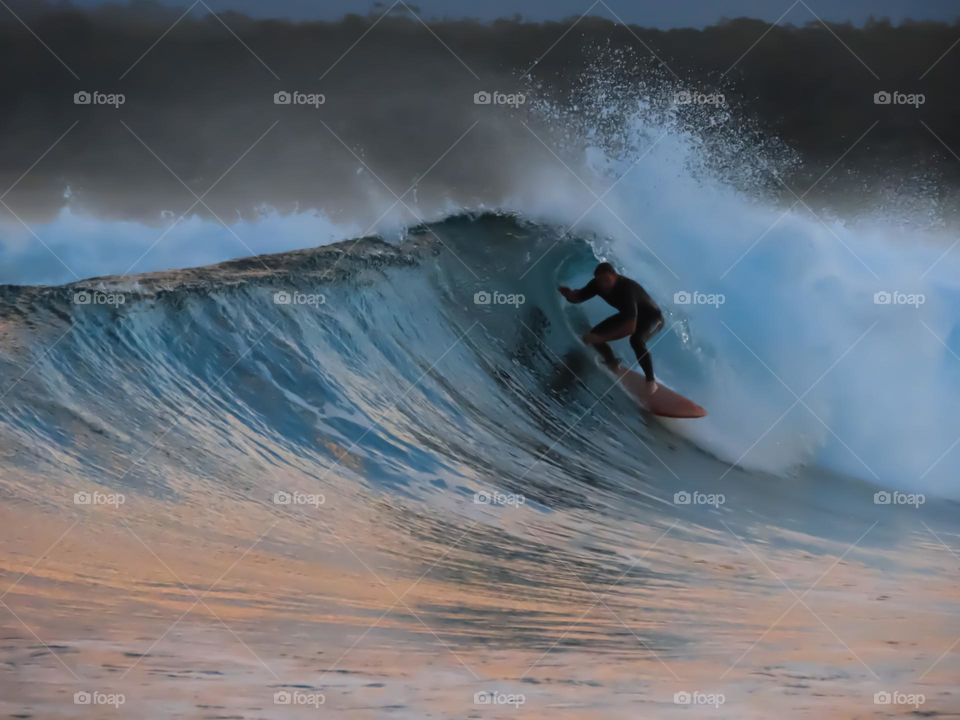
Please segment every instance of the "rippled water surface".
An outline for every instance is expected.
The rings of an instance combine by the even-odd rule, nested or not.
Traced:
[[[4,606],[0,713],[12,717],[180,717],[185,718],[398,717],[868,717],[957,714],[957,505],[930,497],[919,507],[874,502],[878,486],[807,466],[776,475],[742,470],[676,421],[661,422],[640,412],[575,340],[580,329],[602,317],[603,308],[562,306],[554,286],[583,279],[597,260],[585,242],[558,242],[558,230],[505,217],[452,218],[396,248],[368,239],[346,256],[348,244],[220,267],[96,286],[125,296],[122,306],[70,303],[79,288],[3,290],[0,362],[6,389],[0,432],[0,535]],[[655,351],[666,381],[692,394],[697,388],[703,351],[681,312],[673,312]],[[506,269],[542,256],[520,286],[497,286]]]

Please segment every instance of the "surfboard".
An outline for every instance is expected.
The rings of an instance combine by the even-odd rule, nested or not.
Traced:
[[[703,407],[673,390],[658,380],[658,389],[652,394],[644,375],[618,365],[616,370],[597,360],[597,365],[618,379],[618,384],[645,410],[659,417],[685,419],[693,419],[705,417],[708,413]],[[565,315],[569,330],[580,337],[588,327],[585,316],[573,321],[569,315]]]
[[[604,366],[607,371],[619,378],[619,383],[638,403],[642,408],[657,416],[671,418],[701,418],[707,416],[707,411],[699,405],[668,387],[658,380],[658,389],[651,394],[649,385],[642,374],[636,372],[620,366],[615,369]]]

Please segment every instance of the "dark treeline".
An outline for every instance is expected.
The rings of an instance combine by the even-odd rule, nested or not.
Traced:
[[[811,198],[856,186],[866,189],[926,181],[946,200],[960,182],[960,98],[955,81],[960,64],[960,24],[868,22],[865,26],[811,24],[776,28],[752,19],[731,20],[702,30],[651,30],[586,17],[567,33],[572,22],[432,21],[429,30],[411,16],[349,16],[337,22],[297,23],[251,19],[234,13],[197,17],[151,3],[80,10],[66,5],[31,2],[12,5],[37,38],[10,14],[0,20],[2,108],[0,112],[0,179],[11,185],[74,120],[80,120],[68,138],[16,188],[20,205],[43,215],[62,203],[64,185],[95,210],[127,216],[146,215],[170,206],[170,176],[144,156],[144,148],[120,124],[121,118],[181,177],[203,191],[265,128],[264,119],[283,118],[283,130],[265,140],[254,167],[239,168],[219,190],[230,195],[223,206],[234,213],[267,201],[318,205],[318,197],[357,190],[349,176],[356,167],[317,119],[365,153],[389,181],[405,187],[478,116],[471,95],[478,90],[535,88],[561,99],[569,96],[604,56],[631,57],[611,70],[626,87],[655,75],[674,88],[723,93],[735,116],[779,138],[804,158],[789,180],[800,192],[836,164]],[[460,186],[467,197],[480,197],[509,174],[529,134],[504,122],[477,130],[462,150],[472,159],[460,164],[452,157],[430,176],[437,187]],[[272,94],[285,88],[324,93],[328,103],[317,113],[278,115]],[[73,94],[84,89],[125,94],[122,108],[77,108]],[[875,104],[877,92],[924,95],[921,105]]]

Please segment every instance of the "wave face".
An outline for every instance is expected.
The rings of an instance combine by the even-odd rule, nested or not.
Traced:
[[[644,459],[605,421],[588,416],[594,406],[631,420],[631,434],[640,429],[633,403],[611,386],[590,355],[573,342],[570,326],[590,322],[583,313],[562,308],[554,288],[560,275],[581,275],[596,262],[587,242],[558,242],[560,230],[503,216],[459,217],[417,232],[400,248],[370,240],[209,268],[56,288],[7,290],[4,307],[4,376],[16,379],[31,362],[36,366],[7,392],[2,434],[13,462],[28,473],[61,477],[65,466],[76,476],[159,494],[198,491],[209,480],[208,493],[246,492],[257,464],[300,473],[323,485],[348,482],[421,495],[435,486],[548,495],[562,490],[555,473],[604,475],[609,485],[626,489],[657,463],[653,453]],[[502,283],[503,270],[547,253],[519,286]],[[118,472],[116,458],[152,457]],[[49,353],[35,358],[36,345],[49,344]],[[93,300],[79,306],[75,298],[86,292]],[[122,305],[96,305],[117,296]]]
[[[16,379],[6,391],[2,425],[7,455],[28,473],[61,477],[64,470],[103,482],[173,493],[170,477],[209,478],[211,493],[250,470],[250,453],[260,464],[289,466],[320,482],[351,481],[421,493],[434,482],[478,492],[487,488],[537,497],[586,475],[622,489],[639,487],[665,503],[682,486],[666,454],[675,455],[677,435],[687,443],[680,462],[708,462],[709,473],[723,480],[734,467],[787,477],[834,471],[886,487],[956,497],[956,459],[950,456],[949,389],[960,382],[934,332],[954,343],[944,289],[934,285],[922,308],[874,304],[869,281],[841,287],[835,273],[858,262],[827,234],[805,235],[797,219],[786,221],[791,244],[746,255],[726,283],[711,284],[706,274],[732,258],[710,255],[717,238],[698,244],[703,228],[675,226],[673,236],[645,252],[615,245],[608,249],[663,302],[669,321],[654,350],[659,377],[705,405],[712,414],[698,423],[649,423],[611,382],[575,337],[612,311],[598,302],[575,307],[561,302],[556,285],[584,283],[598,258],[596,238],[569,239],[559,227],[506,215],[461,216],[415,229],[400,247],[370,239],[198,269],[53,288],[7,288],[4,293],[4,376]],[[735,235],[740,232],[727,198],[718,198],[715,217]],[[116,458],[157,454],[165,460],[117,470]],[[649,219],[671,209],[665,204],[638,211]],[[912,338],[909,347],[894,350],[893,335]],[[833,311],[836,305],[859,308],[850,316]],[[683,268],[684,279],[670,275],[669,266]],[[683,262],[697,246],[697,264]]]
[[[516,313],[497,306],[497,337],[450,348],[460,374],[495,361],[462,354],[472,347],[498,346],[507,332],[522,337],[541,326],[552,353],[563,359],[579,327],[602,318],[606,308],[564,309],[554,291],[558,282],[583,283],[597,258],[611,259],[647,287],[669,313],[670,323],[655,352],[661,377],[709,409],[709,420],[676,426],[674,432],[721,461],[721,476],[732,466],[786,477],[807,467],[862,479],[875,486],[957,498],[960,458],[952,421],[954,400],[960,396],[960,315],[957,311],[960,265],[949,231],[895,205],[845,220],[811,210],[800,195],[784,207],[768,191],[797,160],[778,145],[737,127],[724,106],[680,106],[665,100],[672,85],[659,78],[626,92],[610,71],[582,77],[577,106],[533,102],[538,124],[521,130],[523,142],[500,135],[500,149],[524,147],[506,173],[512,179],[475,202],[411,193],[410,203],[437,221],[392,229],[402,255],[414,235],[430,237],[453,262],[440,275],[426,267],[393,297],[385,284],[381,303],[331,287],[331,303],[297,320],[299,372],[291,374],[285,353],[262,359],[256,373],[268,389],[285,377],[307,388],[311,377],[329,378],[325,401],[352,408],[362,383],[384,374],[391,388],[426,368],[479,316],[450,317],[451,306],[472,307],[472,292],[495,290],[528,299]],[[229,370],[228,354],[254,339],[237,331],[292,322],[253,291],[251,265],[276,284],[275,263],[297,284],[315,282],[293,255],[252,258],[217,270],[168,272],[165,299],[120,307],[121,325],[89,349],[90,387],[70,383],[73,361],[58,369],[50,385],[32,389],[38,375],[16,385],[99,424],[125,428],[125,408],[90,410],[81,395],[130,365],[123,353],[138,348],[161,362],[153,389],[124,392],[125,401],[144,395],[137,422],[148,422],[157,405],[178,416],[193,391]],[[345,235],[319,214],[270,214],[232,230],[195,218],[166,237],[69,214],[57,224],[64,243],[96,258],[90,266],[125,272],[183,231],[172,253],[224,255],[224,241],[238,248],[307,245]],[[295,388],[276,388],[296,406],[262,425],[288,444],[291,419],[315,406],[316,397],[294,401]],[[26,318],[32,327],[43,317],[75,316],[81,327],[104,313],[68,306],[57,309],[41,302]],[[507,418],[478,410],[475,418],[436,416],[445,428],[463,427],[465,422],[511,427]],[[184,346],[198,353],[182,366],[179,308],[188,309],[196,337]],[[312,431],[340,447],[357,442],[341,426]],[[62,295],[7,288],[12,303]],[[267,400],[223,398],[224,407],[247,412]],[[389,367],[354,368],[367,355],[397,360]],[[327,335],[337,322],[356,329],[349,341]],[[84,238],[112,238],[104,248],[72,237],[78,221]],[[136,294],[139,284],[160,282],[131,276],[119,283]],[[268,334],[269,347],[287,347],[295,338]],[[34,360],[11,357],[11,377]],[[590,442],[603,448],[615,432],[607,428]],[[199,284],[181,298],[184,278],[197,276]],[[395,347],[365,347],[363,343],[387,343],[401,327]],[[444,382],[459,389],[467,379],[451,373]],[[226,290],[253,293],[223,304]],[[362,404],[359,422],[373,420],[372,408]],[[117,235],[136,237],[124,251]],[[11,433],[27,432],[17,421],[10,420]],[[359,372],[346,387],[341,372]],[[116,367],[100,366],[118,352]],[[483,150],[460,147],[470,158]],[[323,369],[325,362],[338,363],[336,372]],[[546,372],[535,367],[528,382]],[[490,169],[477,165],[481,181]]]

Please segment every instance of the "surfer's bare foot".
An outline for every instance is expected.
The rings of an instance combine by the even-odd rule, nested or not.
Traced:
[[[651,394],[656,392],[657,391],[659,387],[658,383],[654,380],[650,381],[648,381],[649,389],[649,390]]]

